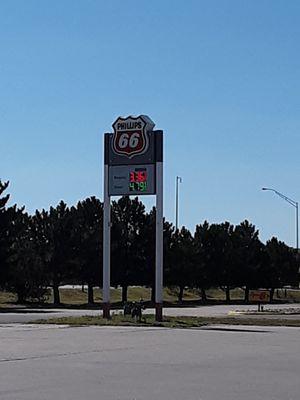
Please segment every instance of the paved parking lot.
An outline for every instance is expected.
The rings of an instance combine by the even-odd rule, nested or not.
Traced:
[[[236,327],[231,326],[208,328],[193,330],[154,328],[86,327],[69,327],[5,324],[0,327],[0,400],[77,400],[81,399],[128,400],[298,400],[300,391],[299,377],[300,365],[299,349],[300,345],[300,328]]]

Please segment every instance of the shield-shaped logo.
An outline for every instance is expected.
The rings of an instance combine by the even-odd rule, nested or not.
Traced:
[[[154,124],[153,122],[148,116],[143,115],[136,117],[130,116],[126,118],[119,117],[113,124],[114,133],[113,137],[112,144],[113,151],[117,154],[127,156],[129,159],[135,156],[144,154],[147,150],[149,145],[149,141],[147,131],[153,130]]]

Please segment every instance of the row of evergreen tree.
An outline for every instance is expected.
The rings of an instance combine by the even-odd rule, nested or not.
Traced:
[[[9,195],[5,194],[9,183],[0,183],[0,286],[2,290],[8,290],[16,293],[20,303],[30,300],[43,300],[48,287],[53,287],[54,304],[60,304],[59,286],[65,284],[84,284],[88,286],[88,303],[94,303],[93,287],[102,285],[102,261],[103,205],[95,196],[79,202],[76,206],[68,207],[63,201],[48,210],[36,211],[34,215],[29,215],[24,209],[16,206],[8,207]],[[270,239],[265,245],[260,241],[258,231],[254,226],[246,220],[235,227],[228,222],[217,224],[204,223],[197,225],[194,234],[184,227],[176,231],[171,223],[164,220],[164,286],[177,287],[181,302],[185,288],[194,288],[200,290],[204,302],[206,298],[206,289],[213,287],[220,287],[226,292],[226,300],[230,301],[230,290],[236,287],[245,288],[245,301],[251,288],[269,288],[273,290],[288,285],[295,285],[298,280],[298,269],[295,251],[275,238]],[[148,286],[152,288],[152,300],[155,295],[155,207],[149,213],[137,198],[122,197],[112,205],[111,256],[111,285],[122,287],[122,300],[126,302],[128,287],[132,285]]]

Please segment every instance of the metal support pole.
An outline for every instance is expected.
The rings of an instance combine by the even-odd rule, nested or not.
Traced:
[[[176,198],[175,213],[176,213],[175,220],[175,228],[177,231],[178,227],[178,217],[179,199],[179,183],[183,182],[182,181],[182,178],[178,176],[176,176]]]
[[[175,219],[175,227],[176,231],[178,228],[178,176],[176,176],[176,198],[175,202],[176,200],[175,211],[176,214]]]
[[[156,321],[162,321],[163,317],[163,162],[157,162],[156,165],[156,264],[155,287],[155,317]]]
[[[108,194],[108,179],[109,167],[106,163],[104,166],[104,197],[103,220],[103,318],[110,319],[110,236],[111,216],[111,212],[110,197]]]
[[[298,224],[298,202],[296,202],[296,244],[297,256],[298,256],[299,246],[299,242],[298,229],[299,231]]]

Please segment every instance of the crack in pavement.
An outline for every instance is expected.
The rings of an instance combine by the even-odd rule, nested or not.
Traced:
[[[124,350],[131,350],[136,348],[133,346],[131,347],[122,347],[110,349],[93,350],[89,351],[84,351],[70,352],[40,355],[34,356],[19,357],[11,358],[6,358],[0,359],[0,363],[13,362],[20,361],[35,360],[48,358],[63,357],[71,356],[75,355],[88,354],[99,353]]]

